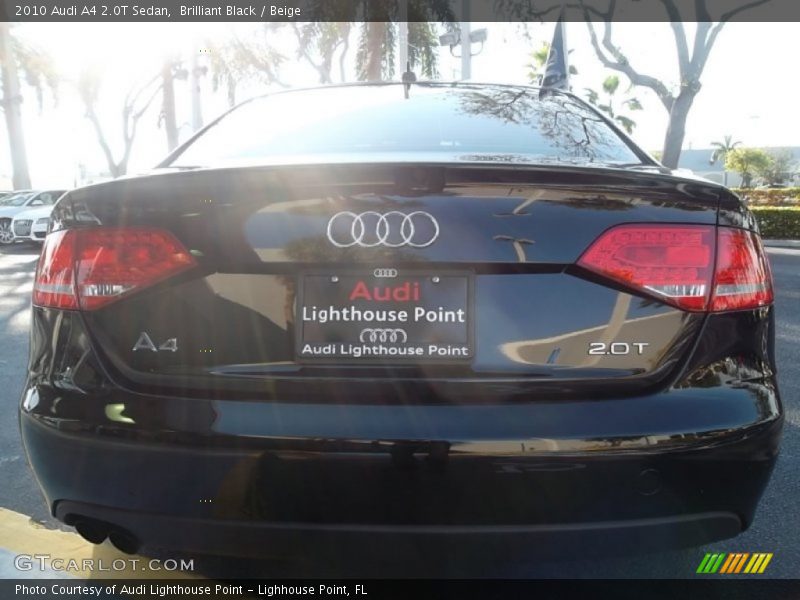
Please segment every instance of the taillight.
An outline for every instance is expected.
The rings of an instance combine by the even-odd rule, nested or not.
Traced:
[[[94,228],[55,232],[47,236],[37,269],[32,300],[35,305],[57,308],[91,310],[105,306],[125,295],[151,285],[195,265],[194,259],[171,234],[163,230],[128,228]]]
[[[74,287],[75,234],[71,231],[61,231],[50,234],[46,237],[37,267],[33,291],[33,304],[40,306],[68,309],[74,309],[78,307]]]
[[[772,277],[767,257],[759,238],[755,233],[739,229],[720,228],[718,234],[718,245],[714,288],[710,307],[711,311],[721,311],[751,308],[771,304],[773,300]]]
[[[616,226],[599,237],[581,257],[578,262],[581,267],[635,289],[640,289],[661,298],[666,302],[688,311],[720,311],[758,307],[771,303],[773,298],[770,272],[766,256],[756,234],[743,230],[702,225],[631,225]]]
[[[714,257],[714,226],[623,225],[608,230],[590,246],[578,262],[580,266],[628,286],[650,292],[679,307],[688,310],[705,310],[708,300]]]

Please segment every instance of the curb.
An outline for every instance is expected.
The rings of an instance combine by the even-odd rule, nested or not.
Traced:
[[[791,240],[769,239],[763,239],[763,244],[767,247],[779,248],[783,248],[800,249],[800,240]]]

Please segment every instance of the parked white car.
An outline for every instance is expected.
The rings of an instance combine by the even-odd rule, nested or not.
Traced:
[[[47,207],[51,208],[58,198],[63,194],[65,190],[53,190],[37,191],[25,190],[0,200],[0,244],[9,244],[18,239],[29,239],[30,231],[24,236],[17,237],[12,227],[12,222],[15,217],[23,212],[35,208]],[[23,232],[25,228],[21,228],[19,232]]]
[[[46,235],[49,222],[50,215],[53,209],[53,204],[39,207],[26,210],[16,215],[12,220],[11,228],[14,235],[14,241],[26,241],[30,240],[43,242]]]

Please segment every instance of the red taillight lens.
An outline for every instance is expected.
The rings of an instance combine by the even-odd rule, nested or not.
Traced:
[[[57,232],[47,236],[38,267],[34,286],[33,301],[36,305],[53,307],[90,310],[102,307],[133,291],[141,289],[178,273],[194,265],[194,259],[170,233],[160,230],[125,228],[95,228]]]
[[[687,310],[706,310],[713,268],[714,246],[714,226],[622,225],[609,230],[593,243],[578,261],[579,266],[634,288],[638,288],[662,297],[668,302]]]
[[[710,310],[721,311],[751,308],[767,305],[773,303],[772,277],[767,257],[760,240],[756,234],[748,231],[737,229],[720,228],[718,235],[717,263],[714,284],[714,288]]]
[[[74,267],[75,245],[76,238],[73,231],[59,231],[46,236],[36,271],[33,293],[33,304],[55,308],[72,309],[77,309],[77,299],[74,287]]]
[[[721,311],[751,308],[770,304],[773,299],[771,278],[767,258],[757,235],[746,230],[700,225],[623,225],[612,228],[601,235],[579,259],[577,265],[630,287],[649,292],[682,309],[692,311]]]

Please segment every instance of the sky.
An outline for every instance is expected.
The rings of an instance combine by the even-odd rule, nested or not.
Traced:
[[[16,26],[13,33],[53,54],[62,76],[57,103],[47,94],[40,110],[33,93],[25,93],[23,116],[32,181],[35,187],[74,186],[80,165],[92,176],[106,171],[103,155],[73,86],[83,68],[101,68],[105,78],[97,110],[118,156],[121,152],[121,102],[125,92],[136,82],[144,82],[158,72],[164,56],[170,53],[190,54],[203,47],[202,39],[226,35],[231,28],[244,35],[257,24],[171,23],[27,23]],[[711,143],[729,134],[749,147],[800,146],[800,122],[797,105],[800,94],[800,81],[794,60],[800,53],[800,23],[729,23],[720,34],[702,78],[702,87],[688,120],[685,148],[709,148]],[[553,23],[530,24],[527,28],[511,23],[473,23],[472,28],[486,27],[489,38],[472,62],[472,81],[527,83],[530,52],[552,38]],[[659,77],[672,89],[679,83],[674,43],[669,23],[616,23],[613,37],[638,71]],[[573,90],[580,95],[587,86],[597,89],[608,74],[593,54],[585,23],[567,23],[567,38],[571,63],[580,71],[572,80]],[[629,92],[640,100],[645,109],[631,114],[637,124],[632,138],[648,151],[661,149],[668,115],[652,91],[637,87]],[[130,172],[142,172],[159,162],[167,153],[165,133],[158,123],[158,101],[143,118],[131,158]],[[294,58],[289,38],[276,37],[273,43],[284,50],[289,57],[281,72],[284,82],[294,86],[316,85],[317,79],[312,67]],[[189,85],[177,81],[176,96],[181,140],[191,135]],[[205,122],[227,109],[225,93],[213,91],[207,77],[202,83]],[[0,190],[10,187],[10,163],[4,123],[0,125]],[[460,59],[451,56],[448,48],[440,48],[440,79],[460,79]],[[237,101],[269,90],[252,84],[239,90]],[[686,24],[689,40],[693,39],[694,24]],[[347,78],[354,79],[352,67]]]

